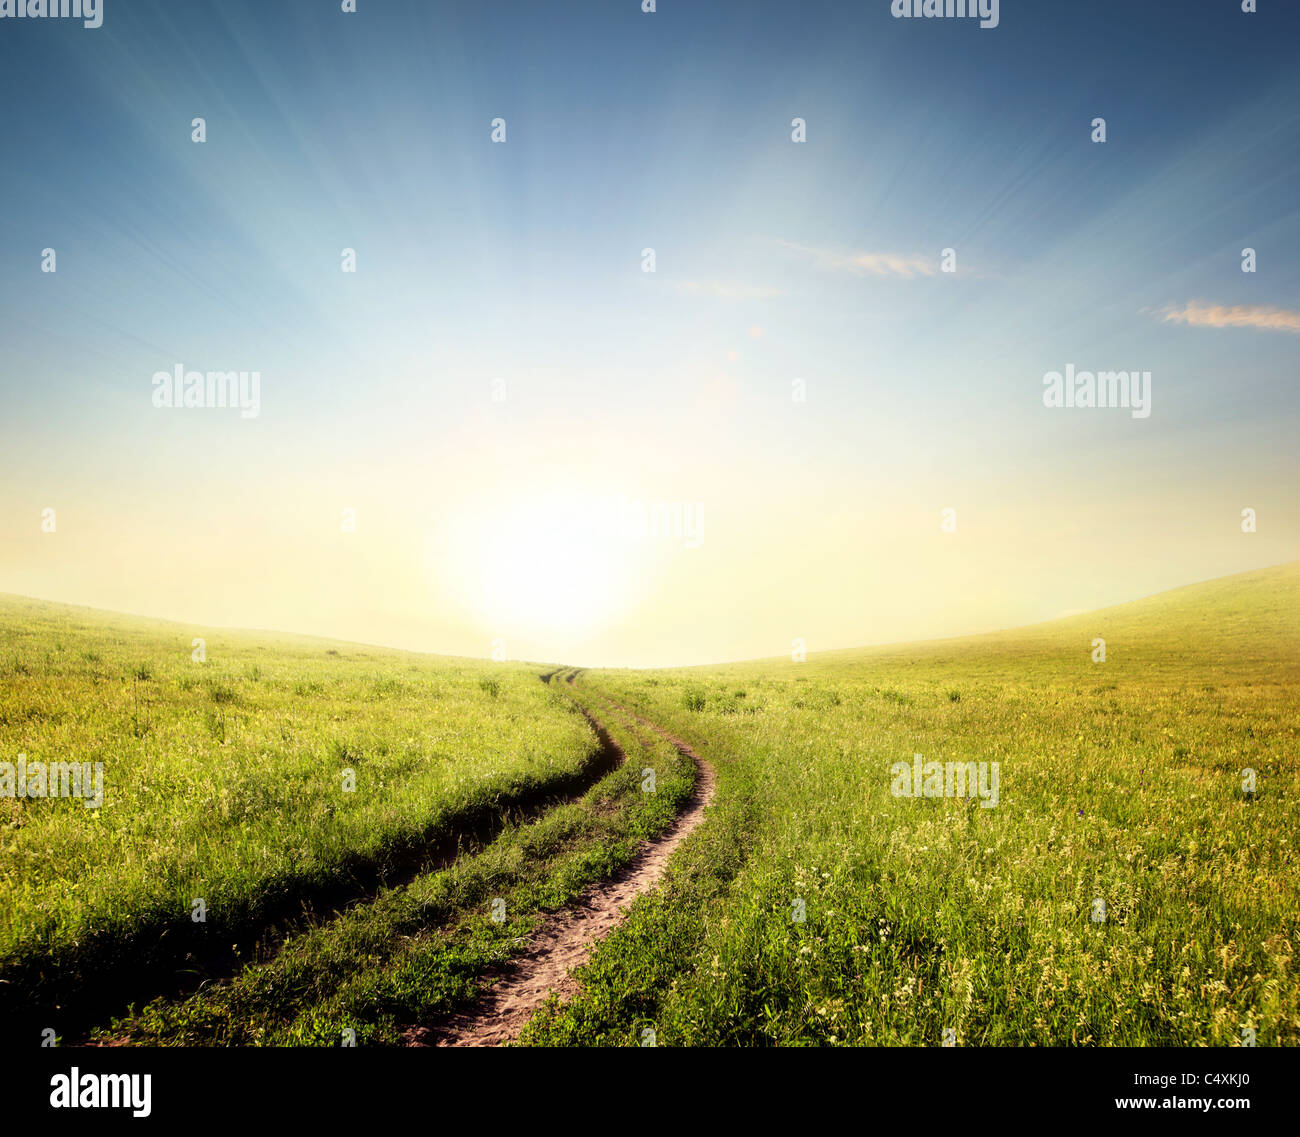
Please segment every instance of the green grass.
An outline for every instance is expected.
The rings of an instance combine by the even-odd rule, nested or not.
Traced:
[[[574,803],[559,805],[535,822],[510,828],[479,855],[463,857],[447,869],[418,876],[404,887],[382,890],[374,900],[292,936],[272,959],[247,966],[227,985],[209,988],[182,1001],[159,1000],[107,1026],[99,1037],[150,1045],[340,1045],[344,1030],[354,1030],[357,1045],[397,1045],[408,1027],[428,1024],[472,1001],[486,972],[517,952],[545,913],[571,901],[587,884],[607,877],[629,862],[645,839],[669,828],[692,789],[694,768],[669,744],[633,729],[600,708],[614,738],[630,757]],[[656,793],[641,792],[642,768],[657,770]],[[504,903],[504,920],[492,920],[492,901]]]
[[[1300,986],[1293,957],[1300,938],[1300,725],[1300,564],[1200,584],[1107,611],[991,636],[669,672],[582,671],[577,686],[538,683],[538,668],[448,660],[319,641],[212,632],[206,665],[191,662],[189,629],[10,599],[0,600],[0,758],[104,760],[107,800],[97,816],[74,801],[0,801],[0,1001],[72,1013],[97,965],[188,933],[191,898],[206,897],[212,942],[278,912],[275,936],[233,960],[227,982],[96,1017],[101,1036],[148,1043],[337,1045],[348,1028],[365,1044],[384,1045],[472,1000],[487,974],[550,912],[630,860],[642,839],[669,827],[693,784],[690,764],[648,728],[613,711],[605,694],[691,742],[718,770],[715,805],[675,857],[667,877],[592,954],[578,997],[535,1016],[523,1044],[640,1045],[652,1029],[659,1045],[938,1045],[950,1030],[960,1045],[1239,1045],[1248,1027],[1262,1046],[1300,1043]],[[999,762],[999,803],[893,796],[891,767],[919,753],[929,762]],[[540,790],[558,794],[579,771],[597,779],[581,794],[505,824],[448,864],[407,864],[439,832]],[[318,886],[367,885],[357,904],[286,915]],[[582,705],[606,721],[630,762],[605,771]],[[658,770],[659,793],[639,792],[641,766]],[[355,795],[339,788],[345,766],[358,775]],[[1091,661],[1094,638],[1106,639],[1106,662]],[[1256,771],[1257,792],[1243,793],[1244,769]],[[506,920],[490,919],[491,900],[505,901]]]
[[[949,1028],[959,1044],[1240,1045],[1245,1027],[1264,1045],[1300,1043],[1300,987],[1294,957],[1300,938],[1300,824],[1297,711],[1300,707],[1300,566],[1292,565],[1199,585],[1120,608],[994,636],[816,656],[801,664],[777,661],[657,673],[587,672],[583,679],[695,743],[719,768],[718,808],[687,845],[666,890],[646,899],[594,955],[580,998],[533,1021],[526,1042],[634,1044],[649,1023],[661,1045],[867,1044],[938,1045]],[[1000,762],[1000,804],[986,810],[961,800],[893,797],[889,766],[918,752],[928,760]],[[1245,767],[1258,772],[1255,798],[1241,792]],[[1107,662],[1092,663],[1091,642],[1107,640]],[[1091,919],[1095,898],[1106,901],[1105,922]],[[796,899],[804,901],[805,922],[792,921]]]
[[[0,597],[0,760],[103,762],[104,803],[89,810],[78,800],[0,798],[0,975],[0,1009],[41,1002],[82,989],[108,966],[175,958],[213,938],[225,947],[269,917],[306,899],[370,885],[441,836],[478,823],[580,774],[595,754],[595,738],[569,700],[539,683],[536,667],[434,658],[354,645],[200,630]],[[193,661],[193,636],[206,638],[206,663]],[[190,919],[196,897],[208,907],[205,924]],[[355,789],[344,790],[345,771],[352,771]]]

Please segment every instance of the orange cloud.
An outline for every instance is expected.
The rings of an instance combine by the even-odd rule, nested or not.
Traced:
[[[1274,331],[1300,333],[1300,312],[1267,306],[1249,305],[1230,306],[1211,304],[1199,301],[1191,301],[1181,309],[1171,306],[1161,310],[1157,313],[1163,321],[1206,327],[1246,327]]]
[[[780,241],[783,246],[808,256],[821,267],[848,271],[858,275],[896,276],[905,278],[934,275],[937,271],[937,257],[931,257],[920,254],[905,254],[880,252],[842,253],[800,245],[792,242]]]

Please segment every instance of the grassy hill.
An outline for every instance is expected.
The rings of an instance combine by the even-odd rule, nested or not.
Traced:
[[[10,597],[0,597],[0,762],[102,764],[103,805],[93,810],[74,798],[0,796],[0,978],[0,1008],[69,996],[112,967],[178,965],[219,928],[226,947],[272,918],[376,884],[446,838],[480,829],[505,810],[576,784],[596,756],[596,739],[569,702],[538,683],[536,667],[440,658],[307,638],[201,629]],[[194,919],[197,900],[209,915]]]
[[[627,862],[644,836],[663,831],[691,788],[688,765],[627,708],[690,742],[718,769],[716,804],[682,848],[669,875],[594,952],[579,996],[534,1018],[524,1043],[637,1045],[649,1025],[661,1044],[1201,1044],[1300,1043],[1300,986],[1293,957],[1300,932],[1300,726],[1300,564],[1195,585],[1115,608],[998,634],[705,668],[579,672],[577,686],[538,683],[538,667],[445,659],[315,640],[201,630],[0,597],[0,759],[102,761],[105,804],[0,798],[0,1009],[74,1014],[91,1026],[127,1000],[92,1000],[96,986],[135,992],[129,962],[171,974],[218,941],[257,942],[274,920],[301,914],[269,949],[238,956],[227,983],[190,996],[176,991],[108,1025],[105,1036],[145,1042],[337,1044],[341,1026],[380,1045],[472,999],[480,981],[550,911]],[[938,782],[903,797],[899,773],[919,762],[998,770],[996,796]],[[581,709],[602,713],[629,760],[616,770]],[[661,770],[660,794],[639,792],[640,769]],[[510,917],[498,926],[485,916],[491,899],[506,897]],[[206,925],[191,920],[196,897],[209,908]],[[192,658],[194,636],[206,638],[206,663]]]
[[[812,656],[804,663],[777,661],[651,673],[592,671],[583,680],[700,745],[720,765],[719,804],[667,896],[645,907],[601,948],[582,999],[532,1030],[536,1042],[624,1038],[629,1005],[656,1024],[665,1044],[834,1043],[940,1044],[947,1029],[959,1044],[1240,1044],[1250,1028],[1262,1044],[1300,1042],[1300,984],[1293,959],[1300,932],[1300,737],[1300,564],[1204,583],[1108,610],[995,635]],[[895,762],[998,762],[1000,802],[982,809],[974,799],[893,796]],[[1093,640],[1106,639],[1106,662],[1093,662]],[[1255,771],[1255,794],[1242,792],[1247,770]]]

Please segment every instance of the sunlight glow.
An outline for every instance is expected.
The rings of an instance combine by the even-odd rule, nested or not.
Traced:
[[[554,493],[533,497],[525,504],[512,503],[463,516],[455,526],[456,534],[450,559],[463,605],[501,637],[548,631],[587,631],[615,615],[629,597],[633,571],[628,546],[608,530],[598,503],[576,496]]]

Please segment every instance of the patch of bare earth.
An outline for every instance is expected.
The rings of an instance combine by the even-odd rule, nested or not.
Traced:
[[[676,847],[700,824],[715,792],[714,771],[691,747],[642,717],[612,704],[666,738],[695,763],[697,774],[693,794],[669,831],[647,842],[632,862],[612,878],[587,886],[571,905],[551,916],[530,939],[524,954],[505,967],[472,1007],[431,1026],[414,1028],[406,1034],[409,1045],[464,1046],[496,1046],[515,1040],[533,1013],[555,992],[565,1002],[579,989],[570,972],[587,959],[592,946],[620,924],[631,901],[658,884]]]

